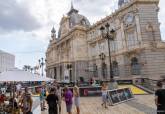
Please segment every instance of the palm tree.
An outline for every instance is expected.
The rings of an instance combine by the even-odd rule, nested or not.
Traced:
[[[33,71],[33,68],[29,65],[24,65],[23,70],[31,72]]]
[[[23,68],[23,70],[27,71],[28,69],[28,65],[24,65]]]
[[[38,66],[34,66],[33,70],[34,68],[34,72],[35,74],[37,69],[38,71],[39,67]]]
[[[34,68],[32,66],[30,69],[31,74],[33,72]]]
[[[30,69],[30,66],[28,64],[27,66],[27,71],[31,70]]]

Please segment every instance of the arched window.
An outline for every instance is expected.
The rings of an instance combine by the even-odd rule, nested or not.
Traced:
[[[134,75],[139,75],[140,73],[140,69],[141,71],[140,65],[137,58],[135,57],[131,59],[131,74]]]
[[[82,26],[83,25],[86,25],[86,20],[83,18],[81,21]]]
[[[118,63],[115,61],[114,60],[112,64],[113,74],[115,76],[119,76],[119,70]]]

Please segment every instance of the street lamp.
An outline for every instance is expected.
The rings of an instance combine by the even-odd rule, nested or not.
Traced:
[[[103,53],[102,52],[99,56],[102,61],[102,75],[104,79],[105,77],[105,61],[104,63],[105,58],[105,54]]]
[[[44,59],[42,58],[37,61],[39,61],[39,65],[42,70],[41,76],[44,76],[43,71],[44,73],[44,64],[45,66]]]
[[[114,82],[115,80],[114,79],[112,66],[111,57],[110,43],[110,41],[114,40],[115,34],[115,30],[113,29],[110,30],[109,27],[111,26],[107,23],[104,28],[102,25],[100,29],[102,37],[103,38],[107,39],[108,43],[109,57],[110,70],[109,74],[110,72],[110,82]]]

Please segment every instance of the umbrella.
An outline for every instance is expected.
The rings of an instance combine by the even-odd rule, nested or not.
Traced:
[[[43,77],[37,74],[34,74],[30,72],[22,70],[15,68],[16,69],[12,69],[1,73],[0,76],[0,82],[17,82],[24,81],[22,82],[31,81],[53,81],[53,79],[45,77]]]

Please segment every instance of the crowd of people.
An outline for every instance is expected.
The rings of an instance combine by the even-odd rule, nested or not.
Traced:
[[[77,111],[77,114],[80,114],[80,95],[78,86],[74,86],[73,89],[69,88],[66,86],[62,88],[58,85],[59,84],[55,82],[49,86],[45,87],[45,86],[42,87],[40,93],[41,110],[42,111],[46,110],[45,101],[47,102],[48,106],[48,113],[51,114],[61,114],[61,105],[62,101],[64,101],[66,105],[66,111],[68,114],[72,114],[73,103],[74,103]],[[47,96],[47,92],[46,92],[47,90],[49,94]]]
[[[3,90],[5,91],[0,91],[0,112],[5,112],[11,114],[21,114],[19,113],[23,112],[23,114],[31,114],[32,112],[32,107],[33,101],[31,95],[31,93],[29,93],[28,88],[29,87],[25,87],[24,90],[25,91],[22,91],[20,83],[19,83],[16,85],[11,86],[12,90],[11,88],[10,95],[6,91],[6,89]]]
[[[65,87],[61,87],[57,82],[52,83],[54,84],[47,85],[45,84],[40,87],[39,90],[40,101],[41,111],[47,110],[48,107],[48,113],[51,114],[61,114],[61,107],[62,101],[65,102],[66,107],[66,111],[68,114],[72,114],[72,111],[75,106],[77,114],[80,114],[80,96],[79,87],[75,85],[74,87],[70,88],[66,86]],[[22,87],[21,84],[18,83],[15,87],[15,89],[14,93],[11,97],[7,97],[3,92],[0,92],[0,107],[3,107],[4,102],[8,100],[9,102],[7,107],[6,107],[9,113],[11,113],[9,110],[14,108],[14,113],[13,113],[13,109],[12,111],[12,114],[21,114],[19,113],[22,112],[24,113],[22,114],[32,114],[33,101],[32,97],[32,93],[30,92],[28,87],[24,87],[24,91],[22,91]],[[164,89],[162,81],[158,81],[157,86],[158,87],[156,91],[155,92],[155,101],[157,108],[157,114],[165,114],[165,89]],[[104,108],[108,108],[107,106],[108,100],[107,93],[108,87],[107,83],[105,83],[103,82],[101,87],[102,97],[102,104],[101,104]],[[47,106],[46,104],[47,102]]]

